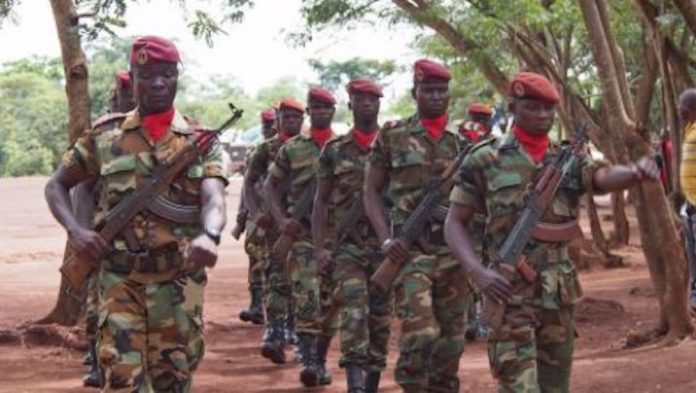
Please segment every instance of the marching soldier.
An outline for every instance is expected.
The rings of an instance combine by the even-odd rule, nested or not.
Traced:
[[[482,140],[488,138],[491,131],[491,118],[493,114],[492,108],[488,105],[480,103],[472,103],[468,108],[470,119],[459,126],[459,130],[460,136],[469,143],[477,143]]]

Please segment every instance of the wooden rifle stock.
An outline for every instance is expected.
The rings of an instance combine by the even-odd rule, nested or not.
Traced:
[[[391,287],[393,282],[398,274],[403,264],[399,264],[388,257],[383,260],[383,261],[375,272],[371,278],[371,282],[381,289],[382,291],[387,292],[389,291]]]

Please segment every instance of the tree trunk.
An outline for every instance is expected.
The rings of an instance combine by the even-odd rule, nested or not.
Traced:
[[[696,34],[696,3],[692,0],[673,0],[673,1],[684,17],[685,20],[688,27],[695,36]]]
[[[588,207],[588,211],[587,209],[588,217],[590,222],[590,226],[592,238],[596,245],[598,249],[605,253],[608,253],[608,247],[607,240],[602,229],[600,220],[598,214],[596,204],[592,194],[587,194]]]
[[[686,291],[686,261],[683,254],[676,227],[672,217],[671,209],[659,183],[645,182],[636,187],[636,208],[644,253],[651,273],[661,311],[661,325],[667,328],[667,342],[684,337],[692,332],[694,328],[689,318]],[[611,47],[616,45],[613,41],[610,24],[606,23],[601,16],[600,7],[606,7],[604,0],[580,0],[580,5],[587,29],[591,51],[597,67],[607,112],[615,115],[608,118],[612,130],[621,131],[632,159],[636,159],[650,151],[650,145],[637,134],[634,120],[630,115],[632,102],[625,102],[621,92],[620,84],[625,82],[626,75],[616,72],[620,67],[615,62]],[[619,83],[619,77],[624,80]]]
[[[88,73],[85,56],[82,50],[80,38],[78,34],[78,18],[73,0],[50,0],[61,48],[69,110],[69,139],[71,144],[86,130],[90,127],[91,102],[88,90]],[[65,278],[61,276],[61,283],[57,301],[52,311],[45,317],[41,319],[36,323],[57,323],[63,325],[75,325],[82,315],[84,298],[74,294],[85,291],[71,289]],[[66,250],[70,246],[69,241],[66,245]],[[64,253],[64,264],[66,253]]]

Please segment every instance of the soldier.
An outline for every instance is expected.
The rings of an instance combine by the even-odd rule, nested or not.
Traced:
[[[680,177],[680,182],[684,196],[687,202],[684,209],[682,215],[686,216],[684,222],[687,253],[689,264],[690,278],[689,303],[691,308],[696,310],[696,240],[694,236],[696,225],[694,217],[694,206],[696,206],[696,89],[691,88],[686,90],[680,95],[679,104],[680,117],[684,127],[683,136],[683,140],[681,148]],[[664,165],[670,165],[667,160]]]
[[[99,178],[99,202],[95,219],[95,229],[103,226],[109,211],[148,179],[154,166],[187,144],[194,131],[172,106],[177,87],[179,54],[173,43],[160,37],[146,36],[133,41],[130,62],[138,108],[82,135],[64,156],[61,165],[46,186],[46,199],[52,213],[67,232],[77,255],[90,260],[100,260],[99,273],[100,302],[98,356],[104,379],[104,391],[190,391],[193,373],[203,356],[202,315],[204,287],[207,281],[205,266],[212,267],[217,260],[217,246],[225,220],[224,188],[227,184],[218,143],[175,178],[170,188],[161,195],[171,203],[190,208],[200,205],[200,223],[175,222],[147,212],[139,212],[110,245],[94,230],[81,227],[72,215],[68,191],[82,180]]]
[[[469,143],[477,143],[481,140],[486,139],[489,135],[491,131],[491,121],[493,113],[492,108],[488,105],[480,103],[472,103],[468,108],[470,119],[460,125],[459,130],[460,136]]]
[[[381,87],[371,80],[359,78],[352,81],[346,86],[349,96],[349,107],[353,114],[354,127],[348,134],[331,140],[321,152],[317,171],[318,183],[312,218],[312,231],[316,257],[321,268],[329,266],[334,257],[332,280],[335,288],[334,299],[340,312],[341,352],[340,366],[346,369],[349,393],[377,392],[381,372],[385,367],[391,315],[391,297],[369,283],[369,279],[383,258],[379,242],[365,214],[362,202],[362,188],[364,181],[364,170],[371,145],[378,132],[377,120],[382,94]],[[325,235],[329,214],[337,224],[338,241],[333,252],[326,246]],[[329,211],[329,203],[333,209]]]
[[[264,271],[267,267],[268,249],[265,239],[267,228],[262,228],[256,224],[260,215],[253,216],[248,214],[244,197],[245,193],[243,189],[237,216],[237,224],[246,228],[247,235],[244,244],[245,250],[249,258],[248,279],[251,305],[239,313],[239,318],[243,321],[258,325],[264,325],[264,306],[265,302],[264,289]],[[261,121],[262,125],[261,132],[265,142],[276,134],[275,127],[275,108],[269,108],[261,112]],[[257,195],[262,185],[262,179],[259,179],[254,185]],[[247,156],[247,167],[255,150],[251,150]]]
[[[459,151],[458,136],[447,130],[450,72],[444,66],[423,58],[414,64],[414,85],[411,94],[416,101],[418,113],[409,119],[385,125],[380,132],[370,155],[365,177],[364,192],[365,209],[386,255],[393,261],[403,266],[394,284],[396,314],[403,324],[399,345],[400,356],[395,371],[396,380],[405,392],[422,392],[426,391],[459,392],[458,367],[465,343],[464,335],[465,313],[469,303],[470,291],[465,274],[444,243],[441,220],[434,218],[428,223],[417,246],[407,247],[401,239],[394,237],[425,194],[425,185],[437,180],[446,167],[454,162]],[[388,200],[392,206],[390,213],[391,225],[388,223],[383,202],[384,189]],[[442,195],[443,203],[447,196]]]
[[[89,351],[85,358],[83,363],[89,367],[88,371],[83,378],[83,385],[89,387],[101,387],[101,377],[96,354],[96,345],[99,313],[98,308],[98,278],[96,274],[92,274],[88,281],[88,287],[85,306],[86,335],[88,340]],[[118,117],[122,117],[124,113],[131,111],[135,108],[131,78],[128,71],[119,71],[114,78],[115,83],[110,100],[109,114],[102,116],[94,122],[93,127],[98,128]],[[85,181],[76,186],[74,191],[75,197],[76,218],[84,228],[93,228],[93,220],[98,196],[95,191],[93,181]]]
[[[335,111],[336,101],[330,92],[321,88],[311,88],[308,94],[308,113],[310,117],[310,129],[308,135],[301,134],[281,147],[270,169],[270,174],[264,186],[275,219],[284,233],[294,239],[287,261],[292,284],[292,294],[298,342],[303,368],[300,377],[301,382],[307,387],[331,384],[331,376],[325,368],[325,362],[331,338],[335,332],[334,319],[332,314],[330,283],[329,277],[322,277],[314,252],[310,236],[309,213],[298,220],[292,218],[295,208],[308,198],[314,199],[313,184],[315,180],[317,159],[321,149],[332,136],[331,124]],[[287,194],[287,203],[284,207],[278,192],[283,179],[289,179],[289,190]]]
[[[509,107],[514,116],[512,133],[479,144],[465,159],[450,197],[452,203],[446,222],[445,234],[452,251],[479,289],[494,301],[506,304],[501,326],[489,335],[488,352],[492,373],[497,380],[500,392],[568,392],[575,333],[573,318],[573,303],[582,293],[575,268],[568,255],[568,241],[549,242],[532,239],[526,244],[524,255],[539,277],[531,283],[516,274],[510,283],[500,273],[500,265],[496,260],[490,269],[479,263],[467,234],[466,225],[476,211],[486,215],[487,238],[492,248],[498,250],[517,219],[517,213],[524,208],[526,197],[539,172],[559,151],[559,146],[550,141],[548,134],[552,127],[559,96],[554,86],[543,76],[528,72],[521,72],[512,78],[510,87],[511,102]],[[571,223],[578,218],[579,196],[586,191],[606,192],[624,189],[644,180],[656,180],[660,176],[653,159],[644,157],[629,166],[609,166],[593,161],[589,155],[583,155],[570,169],[542,218],[545,223]]]
[[[284,261],[272,254],[270,248],[279,235],[277,228],[272,219],[267,205],[258,205],[261,198],[255,184],[265,181],[270,165],[275,158],[280,147],[290,139],[300,133],[303,121],[304,105],[292,99],[285,99],[279,103],[277,122],[278,126],[277,135],[264,141],[253,150],[244,180],[244,196],[250,217],[255,217],[256,226],[265,231],[263,245],[266,262],[264,273],[266,282],[266,326],[261,347],[261,355],[277,364],[285,363],[284,347],[286,342],[285,323],[289,308],[289,299],[291,295],[286,269]]]

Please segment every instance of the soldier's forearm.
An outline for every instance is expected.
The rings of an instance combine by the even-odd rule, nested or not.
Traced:
[[[445,221],[444,232],[445,240],[453,255],[459,262],[463,269],[470,275],[478,269],[483,267],[474,249],[472,241],[466,229],[468,220],[463,220],[450,210]]]
[[[318,250],[325,247],[325,238],[326,224],[328,216],[328,207],[326,203],[315,199],[311,219],[311,229],[314,247]]]
[[[73,213],[69,190],[54,177],[53,176],[45,186],[45,199],[52,214],[63,228],[67,231],[69,235],[81,227],[80,226]]]
[[[257,201],[259,197],[254,184],[253,177],[248,174],[245,177],[243,186],[242,195],[244,206],[251,215],[255,215],[258,211],[258,206]],[[241,206],[241,200],[240,203]]]
[[[226,224],[226,205],[224,195],[224,185],[222,181],[218,179],[205,179],[202,184],[201,221],[203,228],[214,230],[220,232],[223,230]]]
[[[263,188],[264,192],[269,204],[271,214],[276,222],[280,224],[286,217],[284,213],[280,204],[280,198],[278,194],[278,187],[273,181],[271,175],[266,180]]]
[[[593,178],[593,184],[596,191],[603,192],[609,192],[623,190],[639,183],[639,178],[636,167],[621,165],[614,165],[614,166],[598,169]]]
[[[375,192],[367,188],[364,194],[364,205],[366,214],[371,223],[380,242],[382,243],[391,236],[391,231],[386,216],[385,210],[379,195],[375,195]]]

